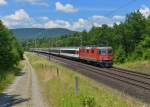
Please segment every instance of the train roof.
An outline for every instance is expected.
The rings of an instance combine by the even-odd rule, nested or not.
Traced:
[[[58,47],[54,48],[49,48],[49,49],[62,50],[79,50],[79,47]]]
[[[112,47],[82,47],[80,48],[90,49],[94,48],[101,49],[112,49]]]
[[[34,49],[38,50],[36,49],[45,50],[49,50],[47,49],[54,50],[73,50],[86,49],[96,49],[94,48],[99,49],[112,49],[112,47],[108,46],[109,47],[105,46],[107,47],[102,47],[90,46],[86,46],[84,47],[61,47],[47,48],[32,48],[30,49]]]
[[[59,48],[62,50],[67,50],[65,49],[70,50],[79,50],[79,47],[71,47],[67,48]]]

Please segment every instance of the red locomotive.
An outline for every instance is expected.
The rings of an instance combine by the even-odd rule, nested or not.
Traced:
[[[112,56],[113,52],[113,51],[111,47],[79,47],[75,48],[41,48],[37,50],[38,49],[31,49],[34,51],[43,52],[49,54],[49,53],[54,55],[61,56],[69,58],[76,59],[84,61],[86,61],[99,65],[99,66],[112,67],[113,63],[113,54]]]
[[[110,47],[83,47],[79,49],[79,55],[80,59],[92,62],[97,64],[101,66],[111,67],[113,63],[112,62],[112,57],[113,59],[112,54],[112,48]]]

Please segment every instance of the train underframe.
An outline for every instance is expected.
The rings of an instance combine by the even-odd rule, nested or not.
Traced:
[[[87,60],[83,59],[79,59],[79,61],[86,63],[88,63],[95,66],[102,67],[111,68],[113,65],[113,61],[112,60],[108,60],[96,61]]]
[[[102,67],[112,67],[113,65],[113,61],[111,60],[104,60],[96,62],[99,64],[97,65],[100,65]]]

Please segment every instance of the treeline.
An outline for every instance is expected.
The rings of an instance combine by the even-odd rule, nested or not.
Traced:
[[[112,46],[114,50],[114,61],[116,62],[123,63],[130,60],[138,60],[142,59],[147,60],[145,59],[150,59],[150,17],[146,18],[138,11],[127,15],[125,21],[120,23],[119,25],[115,24],[114,25],[113,27],[108,27],[110,26],[106,25],[105,24],[100,27],[92,27],[90,31],[77,32],[71,35],[66,35],[61,37],[55,38],[48,38],[50,39],[45,38],[27,41],[24,44],[25,47],[26,45],[26,48],[36,47],[37,48],[56,47],[61,47],[82,46],[96,45],[99,46]]]
[[[15,67],[23,57],[23,50],[21,46],[17,41],[15,37],[12,32],[3,25],[2,21],[0,21],[0,80],[5,78],[5,77],[13,67]]]

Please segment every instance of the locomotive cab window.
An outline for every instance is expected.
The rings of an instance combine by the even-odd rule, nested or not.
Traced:
[[[102,55],[107,54],[112,54],[113,53],[112,49],[100,49],[99,52],[99,54],[104,54]]]
[[[99,54],[104,54],[102,55],[107,54],[107,50],[105,49],[100,49],[99,52]]]

